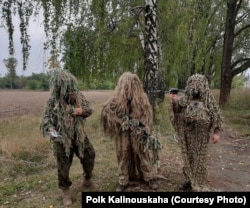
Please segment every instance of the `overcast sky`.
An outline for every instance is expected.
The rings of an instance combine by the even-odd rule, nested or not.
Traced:
[[[30,36],[30,42],[31,48],[27,68],[24,72],[22,68],[23,64],[22,57],[22,47],[20,43],[20,32],[19,25],[20,23],[18,15],[14,19],[13,17],[13,22],[15,30],[13,35],[15,52],[14,57],[17,59],[18,63],[16,70],[17,75],[21,75],[28,76],[33,73],[37,73],[46,72],[45,68],[44,68],[43,64],[48,57],[48,52],[43,51],[43,44],[46,40],[45,35],[43,28],[42,21],[43,21],[41,14],[38,19],[37,17],[35,22],[31,17],[28,29],[28,33]],[[7,70],[2,60],[9,58],[8,43],[8,33],[4,28],[0,28],[0,77],[6,76]]]

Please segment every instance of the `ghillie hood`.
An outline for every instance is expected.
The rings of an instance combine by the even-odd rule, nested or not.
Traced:
[[[50,85],[52,92],[52,96],[56,98],[57,100],[61,98],[65,98],[70,93],[77,91],[77,80],[75,76],[68,72],[64,70],[57,70],[53,72],[50,81]]]
[[[191,76],[190,76],[187,81],[185,90],[186,94],[189,98],[194,97],[192,98],[199,97],[205,99],[209,92],[209,86],[207,78],[203,75],[199,74],[195,74]]]
[[[152,108],[150,104],[147,96],[144,92],[143,87],[140,80],[138,76],[129,72],[124,72],[120,77],[117,84],[113,97],[107,101],[102,110],[101,117],[101,121],[104,128],[105,133],[112,137],[119,137],[122,129],[121,126],[125,117],[128,117],[130,119],[138,119],[147,129],[147,133],[150,133],[153,121],[153,115]]]

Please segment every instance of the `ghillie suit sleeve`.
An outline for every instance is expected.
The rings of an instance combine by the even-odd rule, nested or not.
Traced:
[[[187,105],[187,100],[185,96],[181,95],[177,100],[173,101],[172,100],[170,101],[169,110],[170,120],[173,127],[177,135],[177,140],[179,144],[179,139],[183,133],[183,127],[184,123],[183,118],[183,110]]]
[[[59,74],[53,82],[52,92],[50,97],[45,108],[44,115],[41,122],[40,127],[42,130],[44,136],[47,134],[50,128],[54,128],[57,132],[59,136],[57,138],[51,137],[51,141],[56,142],[60,142],[65,146],[66,155],[69,155],[70,151],[71,145],[73,141],[77,143],[79,150],[80,157],[84,157],[82,155],[85,143],[84,140],[87,136],[87,135],[84,129],[85,118],[91,115],[92,111],[89,106],[89,103],[81,92],[78,91],[75,87],[76,81],[74,77],[70,74],[66,72],[62,72],[64,73]],[[75,107],[81,107],[83,111],[83,114],[79,116],[73,114]]]
[[[211,119],[211,132],[213,133],[217,133],[223,130],[222,125],[222,118],[221,113],[219,107],[216,103],[216,101],[214,97],[211,93],[209,93],[207,103],[207,107],[208,107]]]
[[[85,130],[85,126],[86,118],[90,116],[92,114],[92,110],[89,105],[89,103],[86,99],[84,95],[82,93],[78,92],[78,98],[80,105],[83,110],[83,111],[82,115],[78,116],[75,116],[74,127],[75,128],[74,131],[76,135],[76,139],[75,137],[77,143],[80,156],[81,157],[83,158],[83,153],[85,148],[87,148],[89,147],[85,145],[87,144],[91,144],[88,142],[86,144],[85,140],[88,136]]]
[[[169,110],[170,120],[172,125],[177,133],[179,133],[179,126],[183,124],[181,124],[182,120],[181,116],[182,108],[184,108],[186,105],[185,99],[182,96],[181,99],[179,99],[175,101],[170,101]]]

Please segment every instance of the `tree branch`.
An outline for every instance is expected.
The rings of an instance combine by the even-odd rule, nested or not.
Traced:
[[[232,70],[232,75],[233,77],[241,73],[242,71],[243,73],[246,69],[250,68],[250,59],[247,60],[249,61],[247,61],[240,66]]]
[[[240,33],[248,28],[250,28],[250,24],[246,25],[239,30],[234,34],[234,37],[237,37]]]
[[[231,66],[233,67],[231,68],[235,68],[239,63],[244,62],[250,61],[250,58],[242,58],[244,59],[240,59],[236,60],[234,63],[233,62]]]

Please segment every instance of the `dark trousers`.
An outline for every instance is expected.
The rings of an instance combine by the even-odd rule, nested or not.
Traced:
[[[87,137],[85,139],[85,143],[84,156],[82,159],[79,155],[79,153],[78,146],[73,141],[70,151],[70,153],[69,158],[66,154],[65,149],[62,143],[58,142],[54,142],[54,147],[56,151],[56,155],[58,172],[58,185],[60,189],[67,189],[72,185],[72,181],[70,180],[69,175],[70,168],[72,164],[74,153],[78,157],[82,166],[85,178],[89,180],[92,176],[92,172],[94,167],[95,157],[95,151],[92,144],[89,141]]]

